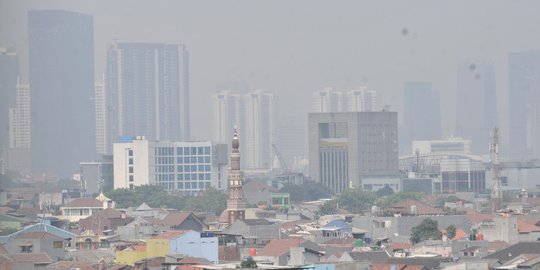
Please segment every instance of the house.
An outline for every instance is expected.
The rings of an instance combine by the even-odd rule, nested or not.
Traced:
[[[336,238],[348,237],[352,236],[352,224],[348,223],[343,220],[333,220],[322,227],[321,232],[322,230],[322,237],[338,237]]]
[[[6,244],[14,240],[19,235],[24,234],[30,232],[46,232],[54,235],[60,238],[65,239],[71,239],[77,235],[70,232],[51,225],[45,222],[48,220],[43,220],[43,222],[38,223],[25,227],[18,231],[6,236],[0,236],[0,243]]]
[[[108,208],[93,214],[86,218],[79,220],[79,228],[83,230],[91,230],[99,235],[108,235],[114,232],[120,226],[124,226],[133,221],[135,218],[128,217],[124,211],[120,211],[112,208]]]
[[[116,203],[101,193],[95,198],[78,198],[73,200],[60,208],[62,212],[62,216],[67,219],[71,222],[77,222],[82,219],[84,219],[104,209],[114,208]]]
[[[55,261],[63,259],[65,256],[65,246],[67,241],[62,238],[47,232],[26,232],[18,235],[11,241],[5,246],[9,254],[20,253],[43,253],[47,254],[49,258]]]
[[[393,205],[389,207],[384,210],[385,215],[411,216],[432,216],[443,215],[445,214],[442,209],[433,207],[417,200],[411,199],[404,199]]]
[[[121,251],[116,252],[116,262],[133,266],[135,262],[154,257],[163,257],[167,255],[182,254],[193,257],[206,259],[214,263],[218,263],[218,239],[212,233],[201,233],[194,231],[181,231],[176,230],[172,231],[168,231],[146,241],[146,245],[136,245]]]
[[[160,231],[175,230],[191,230],[201,232],[209,228],[204,222],[203,222],[195,215],[191,212],[170,212],[162,219],[151,217],[147,217],[146,220],[160,228]]]
[[[20,253],[6,254],[0,255],[0,265],[2,266],[2,270],[6,269],[19,270],[25,270],[46,269],[47,265],[53,263],[53,260],[45,253],[41,252],[39,253]]]
[[[279,223],[271,222],[265,219],[246,219],[244,220],[237,220],[227,228],[224,231],[225,234],[234,235],[238,235],[242,237],[243,243],[241,244],[256,245],[265,245],[273,239],[277,239],[281,237],[280,227]]]
[[[150,238],[158,234],[159,230],[159,226],[153,224],[153,223],[142,217],[136,216],[133,221],[123,226],[118,226],[116,232],[119,236],[119,238],[124,240],[141,239],[145,239]]]
[[[523,242],[517,243],[506,248],[500,250],[489,255],[484,257],[485,260],[489,260],[494,267],[500,266],[523,255],[527,255],[529,256],[533,255],[540,256],[540,240],[535,242]]]
[[[257,255],[253,257],[257,262],[266,263],[270,263],[274,265],[300,265],[320,262],[320,259],[324,254],[321,248],[316,244],[308,240],[302,238],[292,237],[291,238],[279,239],[274,239],[269,242]]]
[[[371,266],[373,270],[389,270],[393,269],[416,270],[424,270],[439,269],[441,262],[440,258],[415,257],[393,257],[388,259],[383,263],[375,263]]]

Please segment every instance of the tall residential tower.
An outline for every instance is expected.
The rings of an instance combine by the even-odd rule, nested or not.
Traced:
[[[31,95],[32,104],[31,108],[33,117],[31,122],[32,136],[32,166],[34,172],[54,172],[64,176],[70,175],[79,170],[79,161],[88,160],[95,158],[93,101],[94,85],[94,43],[93,18],[89,15],[73,12],[58,10],[33,10],[28,12],[29,81],[32,88]]]

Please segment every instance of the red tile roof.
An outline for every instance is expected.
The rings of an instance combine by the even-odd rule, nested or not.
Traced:
[[[477,224],[483,222],[491,222],[494,220],[495,216],[495,214],[489,213],[490,214],[476,213],[467,213],[466,218],[469,222],[472,225]]]
[[[274,239],[269,242],[259,253],[258,255],[261,256],[280,256],[284,254],[290,250],[290,248],[295,247],[305,242],[306,240],[302,238],[292,237],[291,238],[279,239]]]
[[[521,233],[540,232],[540,227],[535,225],[535,222],[533,221],[529,222],[521,220],[518,220],[518,231]]]
[[[8,256],[16,263],[33,263],[38,264],[51,263],[53,262],[49,256],[45,253],[41,252],[42,253],[21,253],[9,254]]]
[[[63,240],[62,238],[47,232],[27,232],[29,233],[24,233],[17,236],[16,238],[19,239],[46,239],[59,240]]]
[[[156,239],[174,239],[184,234],[189,231],[179,230],[171,230],[173,231],[168,231],[160,234],[154,237]]]
[[[389,249],[396,250],[402,250],[409,249],[413,247],[413,245],[409,243],[405,243],[393,242],[389,244]]]
[[[444,214],[444,210],[430,206],[417,200],[411,199],[405,199],[389,207],[388,210],[392,212],[399,212],[403,214],[420,215],[440,215]],[[416,213],[412,213],[411,210],[412,206],[416,206]]]
[[[103,202],[100,201],[94,198],[79,198],[75,199],[63,207],[75,207],[79,208],[84,207],[95,207],[93,208],[103,207]]]

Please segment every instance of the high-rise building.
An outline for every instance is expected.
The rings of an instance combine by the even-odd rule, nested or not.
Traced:
[[[9,147],[9,132],[10,128],[9,123],[9,109],[15,105],[16,88],[19,75],[18,60],[17,54],[14,49],[2,47],[0,49],[0,151],[5,150]]]
[[[409,153],[416,151],[410,147],[413,140],[432,140],[441,138],[441,126],[440,101],[439,92],[432,90],[431,82],[406,82],[404,85],[404,130],[400,146],[404,153]]]
[[[32,166],[34,172],[54,172],[64,176],[69,175],[78,170],[78,165],[80,161],[93,159],[95,155],[94,132],[93,96],[94,90],[94,49],[93,18],[89,15],[73,12],[58,10],[33,10],[28,12],[29,79],[31,87],[32,113],[31,129],[32,133]]]
[[[20,84],[19,82],[16,88],[16,93],[15,106],[9,110],[9,114],[10,122],[9,126],[10,142],[9,147],[16,149],[31,149],[31,108],[30,89],[29,85]]]
[[[221,189],[227,189],[227,173],[226,169],[227,163],[227,144],[213,144],[209,141],[186,142],[160,141],[153,141],[141,136],[134,137],[121,137],[118,142],[114,144],[114,189],[127,188],[132,189],[137,186],[146,185],[158,185],[168,190],[176,190],[190,193],[202,191],[211,187]]]
[[[487,154],[489,150],[489,145],[490,131],[498,125],[494,67],[491,62],[483,59],[470,59],[465,61],[459,66],[458,73],[456,104],[456,124],[455,135],[472,140],[472,145],[473,153],[478,154]]]
[[[377,110],[377,92],[374,90],[368,90],[367,87],[359,87],[358,89],[347,92],[347,98],[346,96],[347,101],[348,111],[351,112],[368,112]]]
[[[243,101],[241,95],[233,93],[229,91],[222,91],[211,96],[212,104],[213,140],[218,143],[227,143],[231,141],[235,126],[236,126],[240,134],[244,134],[242,129],[244,124]]]
[[[112,142],[119,136],[128,136],[137,135],[146,136],[152,140],[188,140],[190,135],[189,106],[189,94],[188,51],[184,45],[172,44],[142,43],[115,43],[108,49],[105,88],[107,99],[107,113],[109,113],[107,127],[108,141]]]
[[[331,88],[325,88],[324,90],[313,93],[312,100],[312,112],[341,112],[346,110],[346,99],[341,92],[335,91]]]
[[[510,154],[515,158],[540,158],[540,51],[528,51],[524,52],[509,53],[508,103],[509,115],[509,146]]]
[[[334,113],[310,113],[308,117],[309,139],[309,161],[310,175],[314,180],[324,184],[336,192],[340,192],[350,187],[361,187],[363,177],[382,176],[398,176],[398,145],[397,112],[379,111],[381,112],[356,112]]]
[[[109,154],[108,148],[107,146],[110,138],[107,135],[107,110],[106,101],[105,82],[96,82],[95,85],[94,97],[95,119],[95,135],[96,149],[96,153],[103,155]]]
[[[244,98],[245,115],[244,136],[246,142],[244,151],[246,159],[245,163],[247,168],[270,168],[272,164],[273,153],[271,144],[275,143],[275,105],[275,98],[273,94],[266,92],[262,89],[258,89],[245,95]]]

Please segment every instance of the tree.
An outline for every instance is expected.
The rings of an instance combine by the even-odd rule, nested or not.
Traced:
[[[422,199],[422,193],[408,192],[400,192],[390,195],[378,198],[376,203],[379,207],[386,208],[391,206],[392,205],[397,203],[402,200],[407,199],[413,199],[418,200]]]
[[[363,191],[359,189],[349,189],[344,192],[338,196],[337,201],[338,207],[343,208],[351,212],[356,213],[362,213],[370,209],[370,208],[374,203],[376,199],[376,196],[373,192]]]
[[[257,264],[254,259],[250,256],[251,257],[247,257],[247,259],[241,262],[240,267],[243,268],[258,268]]]
[[[429,218],[423,220],[420,224],[412,228],[411,233],[410,241],[414,244],[418,243],[422,241],[431,239],[436,240],[440,240],[442,237],[442,235],[438,228],[438,222]]]
[[[185,197],[185,207],[183,208],[193,211],[197,211],[212,212],[218,215],[222,213],[226,208],[227,204],[227,194],[219,190],[212,188],[205,191],[197,196]]]
[[[446,229],[448,239],[454,239],[456,235],[456,228],[453,224],[449,225]]]
[[[324,204],[320,206],[318,211],[317,214],[318,215],[320,216],[327,215],[335,214],[337,209],[336,210],[337,206],[335,200],[331,200],[324,203]]]
[[[388,196],[389,195],[393,195],[394,193],[393,189],[388,185],[385,185],[384,187],[380,189],[375,192],[378,197]]]

